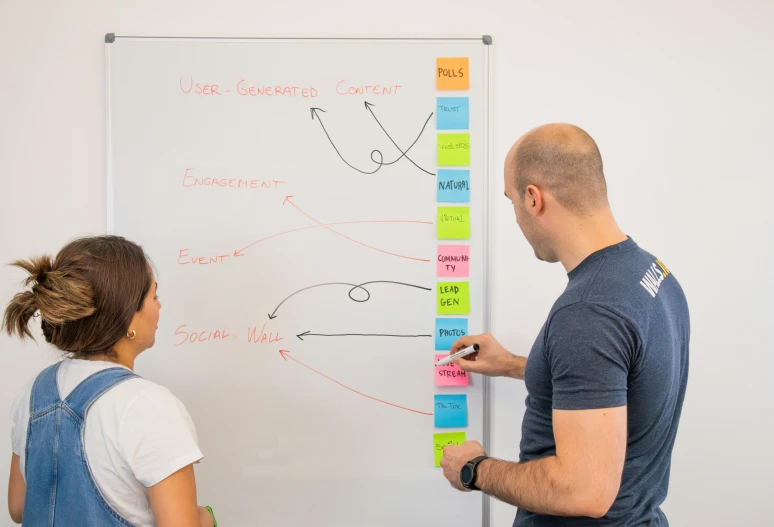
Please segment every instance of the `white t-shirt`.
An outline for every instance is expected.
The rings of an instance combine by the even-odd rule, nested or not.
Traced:
[[[182,403],[166,388],[141,378],[133,378],[117,385],[97,399],[87,412],[84,439],[84,448],[93,477],[105,500],[119,515],[138,527],[155,527],[147,489],[184,467],[202,459],[193,422]],[[60,367],[57,378],[61,399],[66,398],[75,387],[92,374],[119,365],[109,362],[65,359]],[[13,452],[20,456],[23,475],[31,390],[35,379],[33,377],[14,402],[11,412],[11,436]]]

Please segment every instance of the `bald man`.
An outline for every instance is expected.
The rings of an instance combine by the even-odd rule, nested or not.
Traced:
[[[517,223],[540,261],[561,262],[568,274],[568,285],[551,310],[527,358],[510,354],[490,334],[462,337],[451,351],[476,343],[481,347],[477,355],[455,361],[464,370],[491,376],[505,376],[524,380],[528,391],[518,463],[489,458],[478,441],[445,447],[442,463],[445,477],[458,490],[479,490],[519,508],[514,526],[564,526],[589,525],[664,526],[669,524],[660,507],[667,494],[672,451],[686,389],[690,327],[687,302],[679,283],[666,266],[620,230],[611,212],[600,153],[590,135],[571,125],[545,125],[526,134],[511,149],[505,163],[505,195],[512,201]]]

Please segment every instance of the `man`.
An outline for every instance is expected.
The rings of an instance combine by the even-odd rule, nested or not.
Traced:
[[[475,343],[481,347],[477,355],[455,361],[465,371],[525,380],[528,393],[518,463],[488,458],[478,441],[445,448],[442,463],[445,477],[459,490],[479,490],[519,508],[514,526],[596,525],[665,526],[669,523],[659,507],[667,495],[671,457],[687,383],[689,336],[689,315],[685,296],[676,279],[662,262],[642,249],[619,229],[610,209],[600,153],[591,136],[575,126],[554,123],[526,133],[511,149],[505,163],[505,194],[513,203],[517,223],[540,261],[561,262],[568,273],[569,285],[554,305],[527,358],[510,354],[490,335],[465,336],[454,344],[452,352]]]

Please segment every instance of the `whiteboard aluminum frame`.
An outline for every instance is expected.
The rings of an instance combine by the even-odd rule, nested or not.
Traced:
[[[134,34],[130,35],[118,35],[109,32],[105,36],[106,166],[106,234],[114,234],[115,190],[114,157],[112,140],[111,95],[111,44],[118,39],[159,40],[204,40],[238,42],[264,41],[291,42],[302,40],[313,41],[364,41],[437,42],[472,42],[479,41],[484,47],[484,59],[485,69],[483,77],[485,82],[484,95],[485,116],[484,137],[484,197],[482,205],[484,209],[484,270],[485,274],[483,327],[485,332],[491,332],[491,287],[493,270],[490,245],[493,222],[491,216],[493,209],[493,190],[495,186],[491,184],[492,151],[491,146],[492,135],[491,108],[493,91],[492,84],[491,52],[493,41],[490,35],[432,37],[410,36],[401,37],[389,36],[267,36],[151,35]],[[491,440],[491,380],[484,375],[483,380],[483,446],[489,452]],[[491,496],[482,493],[482,527],[491,527]]]

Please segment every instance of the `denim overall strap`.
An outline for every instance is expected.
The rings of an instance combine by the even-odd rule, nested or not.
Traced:
[[[90,469],[84,446],[85,419],[90,405],[109,390],[119,384],[137,376],[131,371],[121,367],[111,368],[94,373],[78,385],[63,402],[60,398],[57,383],[57,373],[61,363],[41,371],[33,386],[31,401],[31,414],[27,432],[25,473],[27,488],[23,517],[24,527],[132,527],[131,523],[119,515],[105,500],[97,486]]]
[[[133,371],[120,367],[116,367],[102,370],[91,375],[79,384],[68,396],[64,402],[82,422],[88,410],[92,403],[110,389],[123,382],[137,376]]]
[[[36,414],[45,410],[52,410],[60,400],[57,382],[57,374],[62,363],[59,362],[44,369],[38,376],[34,382],[30,399],[30,417],[35,416]]]

